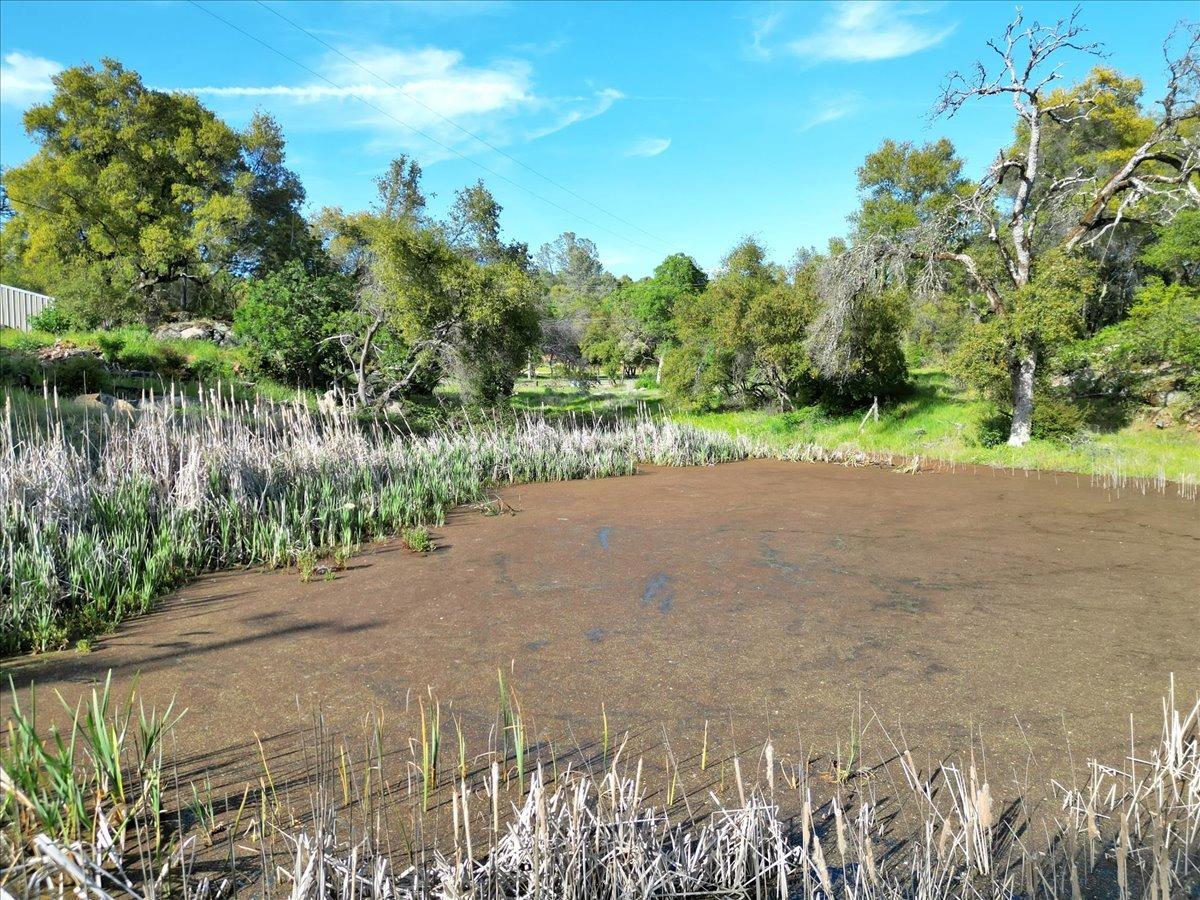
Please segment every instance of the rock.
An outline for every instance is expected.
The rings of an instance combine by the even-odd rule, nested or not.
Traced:
[[[90,356],[96,358],[102,358],[102,354],[96,350],[79,347],[70,340],[55,340],[54,344],[37,349],[34,354],[41,362],[56,362],[80,356]]]
[[[236,342],[231,328],[227,324],[211,320],[190,320],[192,321],[172,322],[161,325],[154,330],[153,335],[160,339],[205,340],[221,346],[233,346]]]
[[[107,393],[90,393],[80,395],[74,399],[84,407],[123,413],[129,415],[136,411],[136,407],[128,401]]]

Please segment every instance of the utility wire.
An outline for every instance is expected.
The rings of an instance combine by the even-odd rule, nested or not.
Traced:
[[[278,11],[262,0],[254,0],[258,5],[367,74],[381,81],[402,96],[417,104],[466,135],[516,164],[549,184],[615,220],[664,245],[670,244],[665,239],[602,207],[533,167],[453,120],[412,94],[362,64],[341,50]]]
[[[405,128],[421,136],[452,154],[472,164],[493,176],[584,223],[609,234],[624,242],[650,252],[656,251],[642,243],[619,233],[599,223],[589,219],[536,192],[441,141],[424,131],[400,119],[391,113],[309,67],[231,21],[207,8],[195,0],[188,0],[191,4],[208,15],[342,92],[355,99]]]

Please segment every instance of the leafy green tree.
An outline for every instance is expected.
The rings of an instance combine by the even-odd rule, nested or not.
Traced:
[[[961,175],[963,164],[950,141],[943,138],[918,147],[909,142],[883,141],[878,149],[867,155],[863,164],[857,171],[858,188],[863,197],[860,209],[850,217],[859,235],[898,235],[906,230],[932,221],[962,195],[967,187]]]
[[[699,268],[691,257],[680,252],[668,257],[657,266],[652,277],[633,286],[632,310],[643,330],[648,348],[657,360],[656,381],[661,383],[666,351],[676,341],[675,308],[682,300],[702,293],[708,283],[707,275]]]
[[[416,160],[404,153],[392,160],[384,174],[374,179],[377,193],[376,213],[386,219],[406,219],[419,220],[424,218],[427,198],[420,184],[423,169]]]
[[[232,267],[240,274],[260,275],[282,267],[289,260],[300,260],[311,268],[321,251],[302,213],[305,191],[298,176],[285,166],[285,142],[282,130],[276,121],[266,113],[256,112],[242,136],[242,166],[251,177],[246,192],[251,211],[238,238],[238,253]]]
[[[187,310],[197,305],[206,286],[237,251],[237,239],[253,213],[247,192],[253,177],[241,167],[239,136],[192,96],[147,89],[136,73],[106,58],[99,69],[88,66],[71,67],[54,76],[55,92],[48,102],[31,107],[24,116],[25,129],[39,147],[35,157],[6,173],[6,186],[29,239],[22,259],[59,298],[66,311],[87,324],[144,319],[173,304]]]
[[[346,369],[342,349],[336,339],[345,329],[354,309],[353,279],[339,274],[315,274],[307,271],[299,260],[291,260],[278,270],[247,281],[244,298],[234,313],[234,332],[243,341],[249,358],[256,371],[286,383],[312,387],[327,387]]]
[[[366,342],[358,346],[374,354],[374,370],[364,365],[359,372],[360,385],[376,380],[376,403],[411,390],[422,371],[448,371],[456,376],[468,401],[490,404],[512,393],[515,377],[539,338],[536,284],[519,266],[511,260],[482,265],[456,251],[440,227],[425,226],[411,220],[381,218],[370,223],[369,232],[373,261],[369,291],[374,297],[369,307],[363,307]],[[381,333],[391,335],[401,352],[385,357],[371,350],[371,339]]]
[[[952,75],[938,108],[951,116],[970,102],[996,96],[1012,103],[1017,115],[1014,143],[1003,151],[970,200],[956,206],[953,216],[931,238],[923,254],[931,261],[961,266],[985,298],[977,317],[981,326],[1001,337],[1008,370],[1012,410],[1009,443],[1020,447],[1031,438],[1040,366],[1055,349],[1055,341],[1071,339],[1080,284],[1072,287],[1057,276],[1071,267],[1063,255],[1096,253],[1140,228],[1135,218],[1167,223],[1178,211],[1175,195],[1194,196],[1196,137],[1200,108],[1195,89],[1200,47],[1200,28],[1186,28],[1182,53],[1168,58],[1167,89],[1155,119],[1141,117],[1134,105],[1139,85],[1100,68],[1074,90],[1054,89],[1060,74],[1059,54],[1068,51],[1098,53],[1099,47],[1085,42],[1075,14],[1052,25],[1035,24],[1025,29],[1019,13],[1000,41],[1001,69],[992,74],[981,64],[972,76]],[[1087,283],[1099,287],[1094,271]]]
[[[524,269],[529,267],[529,253],[527,244],[521,242],[507,243],[501,238],[500,215],[503,209],[483,181],[479,181],[458,191],[444,227],[451,244],[481,264],[510,262]]]
[[[683,294],[676,313],[678,344],[668,352],[663,368],[663,383],[672,401],[685,406],[712,409],[728,405],[757,405],[771,400],[787,408],[808,395],[812,382],[803,340],[817,303],[809,273],[798,270],[790,276],[782,267],[770,263],[761,244],[749,237],[738,244],[725,258],[716,276],[701,294]]]

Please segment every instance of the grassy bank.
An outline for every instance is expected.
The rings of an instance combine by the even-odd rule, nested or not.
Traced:
[[[40,366],[35,356],[37,351],[59,342],[98,353],[102,356],[88,374],[91,379],[86,385],[74,384],[81,392],[113,392],[130,396],[153,392],[160,394],[170,390],[197,397],[203,384],[222,383],[244,401],[260,397],[277,401],[291,401],[297,397],[297,388],[252,375],[244,352],[236,347],[221,347],[208,340],[154,337],[146,328],[125,327],[111,330],[72,331],[59,335],[38,331],[24,332],[6,328],[0,329],[0,383],[16,384],[23,372],[35,388],[44,379],[52,386],[60,375],[55,364]],[[307,402],[314,402],[315,392],[304,392]]]
[[[863,412],[833,416],[815,407],[784,413],[755,410],[673,416],[678,421],[752,438],[780,448],[804,444],[910,456],[998,467],[1073,472],[1104,477],[1142,477],[1195,482],[1200,476],[1200,434],[1183,426],[1158,429],[1152,423],[1136,422],[1110,430],[1088,431],[1065,441],[1032,440],[1026,447],[982,446],[977,437],[978,422],[988,413],[987,405],[966,395],[942,372],[924,371],[913,374],[914,390],[908,399],[881,404],[878,419],[863,420]]]

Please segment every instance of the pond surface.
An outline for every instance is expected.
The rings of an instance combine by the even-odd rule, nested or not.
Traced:
[[[460,510],[434,535],[439,549],[421,557],[389,544],[357,558],[332,581],[301,584],[295,571],[223,573],[204,577],[153,613],[96,642],[94,651],[8,661],[17,681],[59,691],[70,702],[112,668],[116,685],[162,707],[173,697],[186,710],[179,741],[199,762],[228,747],[254,747],[254,736],[285,743],[304,730],[318,705],[330,730],[357,730],[369,710],[383,711],[397,736],[416,734],[416,700],[430,689],[444,706],[444,722],[458,716],[472,749],[485,750],[497,709],[497,670],[503,668],[535,733],[562,749],[594,747],[605,711],[613,734],[631,731],[631,747],[660,748],[665,733],[680,757],[696,753],[707,721],[712,742],[741,742],[743,749],[771,735],[780,752],[827,753],[845,739],[856,706],[871,723],[867,743],[881,753],[902,739],[920,759],[935,760],[981,736],[994,783],[1045,779],[1093,756],[1119,761],[1129,745],[1130,714],[1141,738],[1155,739],[1170,673],[1185,704],[1200,690],[1200,503],[1133,492],[1117,495],[1072,477],[978,471],[902,474],[883,469],[757,461],[706,468],[650,469],[628,478],[514,487],[501,492],[513,515]],[[40,708],[52,716],[58,704],[45,696]]]

